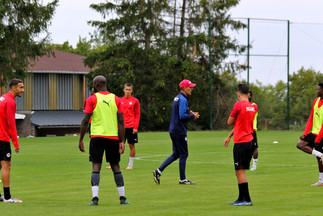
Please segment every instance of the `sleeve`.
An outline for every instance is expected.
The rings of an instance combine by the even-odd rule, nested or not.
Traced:
[[[308,134],[311,130],[313,125],[313,121],[314,107],[315,104],[317,99],[315,99],[313,103],[312,109],[311,110],[311,114],[307,122],[303,135],[307,136]],[[321,131],[320,132],[321,134]]]
[[[320,143],[323,137],[323,126],[320,131],[315,140],[315,142]]]
[[[123,108],[121,103],[121,99],[117,96],[115,96],[115,100],[118,110],[117,114],[118,113],[124,113]]]
[[[138,130],[140,121],[140,105],[139,100],[136,100],[135,106],[134,108],[135,114],[134,125],[134,129]]]
[[[94,95],[90,96],[90,97],[86,99],[84,110],[84,113],[93,113],[94,107],[95,109],[97,98],[96,100],[96,95]]]
[[[179,101],[179,119],[194,119],[195,117],[195,115],[193,114],[189,114],[188,111],[188,104],[186,99],[182,99],[182,97]]]
[[[255,112],[258,113],[258,105],[255,104],[254,106],[255,108]]]
[[[239,111],[240,111],[241,107],[241,103],[237,102],[236,102],[233,107],[232,111],[230,115],[230,117],[236,118]]]
[[[12,102],[8,102],[6,105],[6,112],[7,120],[8,130],[13,143],[14,147],[19,147],[19,144],[17,135],[16,122],[15,117],[16,109],[16,105],[14,101]]]

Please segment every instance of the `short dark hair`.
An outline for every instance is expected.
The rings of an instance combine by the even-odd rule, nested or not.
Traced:
[[[14,86],[18,85],[19,83],[23,83],[23,81],[19,79],[13,78],[15,79],[11,79],[9,82],[9,87],[10,89]]]
[[[249,90],[250,97],[251,96],[253,96],[253,94],[251,90]]]
[[[248,94],[249,92],[249,86],[248,85],[243,83],[244,84],[239,84],[237,90],[239,92],[243,94]]]
[[[133,88],[133,84],[129,83],[127,83],[125,84],[124,85],[125,88],[127,86]]]
[[[319,83],[318,85],[322,88],[323,88],[323,83]]]

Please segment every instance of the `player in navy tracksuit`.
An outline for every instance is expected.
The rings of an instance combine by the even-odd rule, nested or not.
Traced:
[[[187,137],[187,122],[190,120],[199,118],[199,113],[189,110],[188,105],[187,98],[186,100],[187,95],[191,95],[191,93],[196,84],[195,84],[188,80],[184,80],[179,84],[181,91],[174,99],[170,124],[169,129],[170,136],[172,140],[173,146],[173,154],[166,159],[159,168],[153,171],[154,179],[157,184],[160,184],[160,180],[161,172],[170,164],[179,158],[180,181],[178,182],[181,184],[195,184],[188,179],[187,180],[185,175],[186,161],[188,156]]]

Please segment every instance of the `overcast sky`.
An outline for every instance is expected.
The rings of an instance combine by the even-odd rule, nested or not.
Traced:
[[[255,18],[264,18],[290,20],[291,22],[310,23],[323,23],[323,15],[322,11],[323,7],[323,0],[241,0],[238,6],[237,6],[230,11],[232,17]],[[105,1],[103,0],[59,0],[59,5],[56,10],[49,32],[51,33],[52,43],[57,43],[61,44],[66,41],[75,47],[79,39],[79,36],[89,38],[89,32],[93,32],[94,28],[90,27],[86,22],[90,20],[101,20],[101,15],[89,8],[89,4],[97,4]],[[51,0],[44,0],[45,3]]]

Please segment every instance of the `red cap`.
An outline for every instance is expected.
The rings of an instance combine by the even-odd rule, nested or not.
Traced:
[[[191,82],[190,80],[185,79],[179,83],[180,88],[189,87],[195,87],[196,85],[196,84]]]

